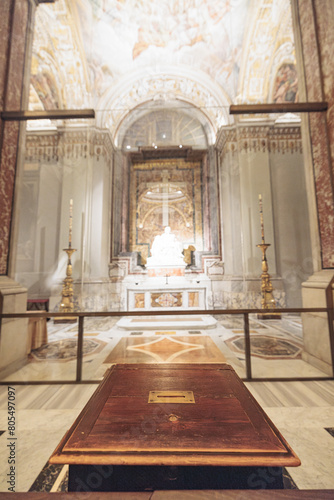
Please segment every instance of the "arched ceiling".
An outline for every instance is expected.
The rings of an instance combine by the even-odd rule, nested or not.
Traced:
[[[290,0],[59,0],[52,4],[41,4],[37,10],[33,51],[30,102],[31,109],[79,108],[92,107],[96,108],[97,126],[109,128],[115,139],[124,122],[131,124],[138,120],[138,109],[157,107],[177,110],[184,105],[191,109],[207,131],[209,142],[213,141],[219,129],[232,121],[227,109],[231,103],[272,102],[277,89],[277,75],[283,64],[295,65],[295,53],[291,17]]]

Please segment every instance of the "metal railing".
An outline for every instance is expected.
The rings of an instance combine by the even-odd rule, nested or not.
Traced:
[[[328,308],[283,308],[273,310],[263,309],[236,309],[210,310],[146,311],[136,311],[98,312],[75,312],[71,313],[47,312],[6,313],[0,314],[0,332],[1,328],[2,319],[35,318],[56,318],[61,317],[78,318],[78,337],[76,363],[76,379],[71,380],[15,381],[10,381],[12,385],[29,384],[79,384],[100,383],[101,379],[95,380],[82,380],[84,323],[85,318],[96,317],[107,317],[174,316],[209,315],[213,316],[242,315],[245,345],[245,363],[246,377],[242,378],[245,381],[284,381],[317,380],[330,380],[334,379],[334,371],[332,376],[316,377],[269,377],[261,378],[252,376],[251,345],[249,322],[249,315],[254,314],[266,314],[315,313],[323,313],[327,315],[328,323],[328,329],[332,366],[332,371],[334,366],[334,330],[333,323],[334,317],[332,291],[331,288],[334,282],[334,278],[328,287],[326,295]],[[7,385],[9,381],[0,381],[0,385]]]

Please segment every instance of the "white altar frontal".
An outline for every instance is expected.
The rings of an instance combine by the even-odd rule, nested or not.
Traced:
[[[210,284],[204,274],[185,274],[186,264],[182,253],[183,249],[182,245],[167,226],[162,234],[155,237],[151,250],[151,255],[147,260],[146,268],[148,273],[138,278],[128,275],[124,281],[126,308],[131,311],[136,310],[156,311],[169,310],[187,310],[206,309],[207,305],[208,293]]]
[[[186,277],[176,276],[149,277],[135,282],[128,283],[124,282],[126,293],[127,310],[147,310],[154,311],[184,309],[192,310],[201,309],[206,309],[209,283],[204,279],[192,279],[188,280]]]

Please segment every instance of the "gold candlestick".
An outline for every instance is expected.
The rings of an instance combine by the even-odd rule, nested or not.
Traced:
[[[68,259],[67,258],[66,276],[64,280],[63,279],[62,296],[61,303],[59,308],[59,312],[68,313],[74,312],[73,295],[73,289],[72,266],[71,260],[72,254],[77,250],[72,248],[72,221],[73,201],[71,198],[70,203],[69,232],[69,247],[62,250],[66,252]],[[71,323],[76,322],[76,317],[59,317],[54,319],[54,323]]]
[[[261,286],[261,293],[262,297],[261,304],[262,309],[266,309],[271,310],[276,309],[276,305],[275,300],[273,296],[273,288],[268,271],[268,264],[266,256],[266,252],[270,244],[265,243],[264,229],[263,214],[262,201],[262,197],[260,193],[259,198],[260,212],[261,234],[261,244],[256,245],[262,250],[262,263]],[[264,313],[257,315],[258,319],[281,319],[281,314],[274,312]]]

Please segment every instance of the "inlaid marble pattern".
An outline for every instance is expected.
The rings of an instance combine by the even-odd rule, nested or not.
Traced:
[[[78,342],[77,339],[65,339],[46,344],[38,349],[31,351],[31,356],[32,360],[67,361],[72,359],[76,359],[78,346]],[[83,356],[90,354],[95,353],[102,349],[105,344],[98,340],[87,339],[83,339]]]
[[[33,491],[37,492],[39,491],[48,492],[52,491],[54,485],[62,470],[64,466],[55,464],[49,464],[47,463],[30,488],[29,491]]]
[[[255,335],[251,337],[250,347],[252,356],[276,358],[300,358],[301,356],[302,346],[283,338],[275,338],[262,335]],[[245,352],[245,341],[244,336],[239,335],[227,341],[226,342],[229,347],[236,352]]]
[[[182,293],[179,292],[175,293],[161,293],[157,292],[159,293],[151,293],[151,306],[154,307],[178,307],[182,306]]]
[[[138,363],[142,362],[147,363],[199,363],[208,362],[215,363],[224,362],[225,358],[216,345],[209,336],[202,336],[189,339],[188,337],[179,337],[172,338],[162,336],[158,337],[148,337],[139,339],[129,338],[122,338],[117,345],[104,361],[104,363]]]

